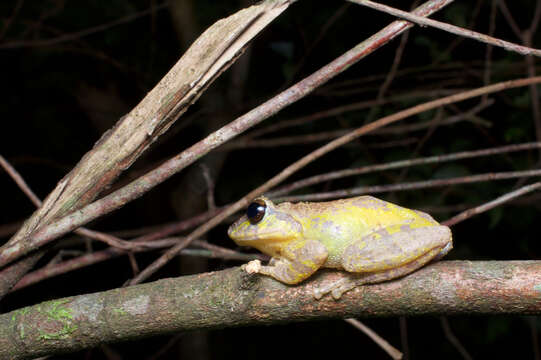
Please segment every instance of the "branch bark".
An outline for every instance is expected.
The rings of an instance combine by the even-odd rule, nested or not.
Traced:
[[[541,314],[541,261],[443,261],[424,268],[400,280],[356,288],[345,294],[338,302],[327,296],[320,301],[314,299],[313,292],[315,288],[350,275],[334,271],[322,271],[301,286],[287,286],[267,277],[249,275],[237,267],[217,272],[161,280],[151,283],[97,293],[54,300],[20,309],[0,316],[0,358],[23,359],[75,351],[105,343],[128,340],[175,332],[238,326],[271,324],[331,318],[407,316],[442,314]]]

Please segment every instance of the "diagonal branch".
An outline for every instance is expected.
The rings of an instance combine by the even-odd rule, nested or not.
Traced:
[[[430,26],[464,37],[470,38],[476,40],[495,46],[502,47],[507,50],[516,52],[523,55],[534,55],[540,57],[541,55],[541,50],[519,45],[470,30],[431,19],[418,16],[414,14],[367,0],[348,0],[354,3],[382,11],[407,20],[422,26]]]

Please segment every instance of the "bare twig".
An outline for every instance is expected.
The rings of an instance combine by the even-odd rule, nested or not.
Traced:
[[[486,48],[485,61],[485,67],[483,77],[483,84],[486,85],[490,83],[491,76],[492,54],[493,46],[489,44]],[[489,36],[492,36],[494,34],[496,25],[496,12],[498,1],[493,1],[491,4],[489,27]],[[483,97],[483,100],[486,100],[486,97]]]
[[[430,180],[396,184],[367,186],[358,187],[328,192],[324,192],[313,194],[286,196],[272,199],[279,202],[284,201],[318,201],[337,198],[354,196],[364,194],[370,194],[394,191],[402,191],[454,185],[488,181],[541,176],[541,169],[535,169],[533,170],[515,171],[509,172],[489,173],[444,179],[436,179]]]
[[[54,277],[92,265],[128,254],[128,251],[116,248],[110,248],[86,254],[36,270],[27,274],[21,279],[17,283],[10,291],[13,292]],[[248,261],[256,259],[264,261],[268,260],[267,256],[259,254],[247,254],[238,252],[201,241],[195,240],[191,245],[204,248],[204,250],[191,248],[182,250],[179,255],[226,259],[229,260]],[[185,239],[182,237],[172,237],[170,238],[165,238],[155,241],[155,248],[169,248]],[[139,252],[148,251],[151,249],[137,249],[132,252]]]
[[[521,31],[517,23],[513,17],[506,4],[505,0],[499,0],[496,2],[500,10],[506,19],[508,24],[517,38],[520,39],[521,37]]]
[[[279,137],[266,139],[255,139],[251,140],[252,136],[247,135],[237,141],[231,142],[219,148],[222,151],[228,151],[232,149],[255,148],[266,148],[280,146],[285,146],[303,144],[332,139],[352,131],[354,129],[341,129],[311,134]],[[480,103],[470,110],[465,112],[448,117],[439,121],[437,126],[443,126],[452,125],[463,120],[471,120],[472,116],[493,104],[493,100],[490,99]],[[432,121],[400,126],[391,126],[374,131],[369,135],[394,134],[398,133],[401,134],[416,131],[431,127]],[[300,118],[298,121],[307,119],[305,118]],[[275,125],[286,125],[285,123]],[[479,121],[471,121],[479,123]],[[262,129],[267,130],[268,128]]]
[[[26,275],[12,288],[12,292],[49,278],[55,276],[122,255],[128,254],[135,277],[139,272],[136,261],[133,255],[133,251],[142,251],[150,249],[155,249],[173,246],[183,238],[176,238],[156,240],[160,235],[164,235],[173,231],[177,232],[190,226],[195,226],[196,222],[188,220],[157,232],[139,237],[131,242],[127,242],[110,235],[83,228],[75,229],[77,234],[108,243],[112,248],[101,251],[83,255],[78,258],[72,259],[63,263],[50,263],[42,269]],[[209,249],[204,251],[199,251],[198,256],[215,257],[219,257],[231,259],[249,260],[259,257],[257,256],[247,255],[201,241],[193,241],[194,245]],[[41,201],[30,188],[22,177],[11,164],[0,155],[0,164],[13,179],[21,189],[34,203],[38,208],[41,204]],[[189,255],[194,254],[193,250],[187,249],[181,254]],[[201,220],[202,216],[197,216],[193,219]],[[206,214],[210,214],[217,211],[213,209]],[[125,250],[131,251],[120,251],[120,249]],[[143,246],[148,243],[149,246]]]
[[[445,336],[448,340],[462,356],[465,360],[471,360],[473,359],[466,349],[465,348],[460,342],[453,332],[446,317],[442,316],[440,319],[441,325],[443,329]]]
[[[225,145],[230,147],[231,143],[235,147],[237,143],[242,143],[247,140],[272,132],[291,127],[294,127],[320,119],[336,116],[345,113],[364,109],[379,105],[384,105],[395,101],[397,102],[414,99],[421,97],[430,97],[432,98],[457,93],[456,89],[452,90],[436,90],[425,92],[427,91],[412,91],[408,93],[379,100],[377,99],[358,102],[335,107],[297,118],[283,120],[274,124],[270,124],[260,129],[256,129],[239,138],[235,142],[231,142]]]
[[[352,318],[344,320],[361,331],[366,335],[386,352],[394,359],[399,360],[403,358],[403,354],[395,348],[384,339],[368,327],[358,320]]]
[[[541,360],[541,353],[539,343],[539,339],[536,320],[538,318],[529,315],[528,320],[528,324],[529,324],[532,341],[532,345],[534,356],[534,360]]]
[[[85,236],[92,239],[106,243],[110,246],[119,248],[121,249],[130,250],[138,248],[142,246],[146,247],[145,243],[135,244],[121,239],[114,236],[81,227],[81,228],[75,230],[74,232],[81,236]],[[31,189],[26,182],[13,166],[0,154],[0,165],[12,178],[23,192],[38,209],[42,204],[41,200],[35,194]]]
[[[299,72],[304,66],[307,60],[310,56],[312,52],[315,48],[320,42],[327,33],[330,28],[344,15],[351,4],[344,4],[328,18],[326,22],[321,28],[318,34],[304,53],[303,56],[289,76],[290,80],[288,82],[286,86],[290,85],[292,80],[296,77]]]
[[[33,204],[37,207],[41,206],[41,201],[37,195],[32,191],[23,178],[13,166],[0,154],[0,165],[8,174],[15,182],[21,190],[30,200]]]
[[[206,184],[207,190],[207,206],[210,211],[214,211],[216,209],[216,205],[214,199],[214,194],[215,184],[211,174],[208,166],[204,164],[203,164],[199,167],[201,167],[202,174]]]
[[[404,360],[409,360],[410,358],[409,354],[410,354],[409,348],[408,331],[407,322],[407,318],[404,316],[400,316],[399,319],[400,336],[401,340],[402,349],[404,356]]]
[[[487,211],[496,207],[515,198],[523,195],[530,192],[537,190],[541,187],[541,182],[537,182],[532,184],[524,186],[516,190],[510,192],[491,201],[479,206],[472,208],[460,213],[445,221],[441,223],[448,226],[452,226],[473,216]]]
[[[122,24],[128,23],[159,10],[164,9],[169,5],[167,1],[161,4],[153,6],[143,11],[137,12],[107,23],[72,33],[64,34],[64,35],[49,39],[29,41],[14,41],[0,44],[0,49],[8,49],[34,47],[49,46],[65,42],[79,39],[86,36],[110,29],[112,27]]]
[[[459,37],[454,39],[444,51],[439,51],[438,55],[431,65],[433,66],[437,64],[438,65],[444,60],[449,58],[449,56],[455,48],[456,48],[466,39],[462,37]],[[474,28],[476,21],[481,10],[481,8],[484,2],[483,0],[476,0],[476,4],[471,13],[471,18],[467,25],[468,28]]]
[[[479,157],[519,151],[535,149],[541,149],[541,142],[516,144],[499,147],[471,151],[467,151],[449,154],[414,159],[402,160],[388,163],[366,166],[358,168],[341,170],[318,175],[303,179],[284,186],[274,191],[268,192],[267,195],[271,197],[276,197],[291,192],[300,188],[305,187],[335,179],[356,175],[364,174],[373,172],[427,164],[448,162],[463,159]]]
[[[523,55],[530,55],[541,56],[541,50],[523,46],[496,38],[483,34],[452,25],[440,22],[435,20],[417,16],[407,12],[384,5],[367,0],[347,0],[355,3],[385,12],[423,26],[429,26],[443,30],[463,37],[467,37],[475,40],[503,48],[507,50],[516,52]]]
[[[8,30],[11,25],[21,9],[24,2],[24,0],[17,0],[15,4],[14,8],[10,16],[5,20],[2,28],[0,31],[0,40],[4,37]]]

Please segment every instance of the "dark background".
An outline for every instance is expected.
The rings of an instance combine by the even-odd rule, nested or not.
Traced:
[[[35,192],[43,199],[110,126],[139,102],[179,58],[193,40],[212,23],[251,3],[246,1],[184,1],[182,16],[175,17],[165,8],[86,36],[75,36],[69,41],[44,42],[139,13],[159,4],[153,1],[1,1],[0,59],[2,86],[0,152],[24,177]],[[199,101],[111,187],[116,189],[277,93],[323,66],[392,21],[392,17],[352,4],[336,1],[319,2],[303,0],[294,4],[254,40],[248,53],[214,83]],[[217,151],[122,209],[90,225],[100,231],[118,231],[162,224],[190,217],[206,210],[206,187],[200,163],[208,167],[215,183],[214,198],[219,206],[236,200],[293,162],[324,143],[299,142],[290,146]],[[530,94],[525,87],[490,95],[495,103],[478,114],[477,122],[463,121],[453,125],[404,134],[366,136],[321,158],[295,175],[291,180],[334,170],[403,159],[536,141]],[[265,136],[269,138],[352,128],[433,98],[436,90],[456,91],[483,86],[486,46],[472,40],[463,40],[438,30],[416,27],[411,30],[397,74],[385,96],[391,100],[417,92],[421,95],[327,118]],[[237,358],[316,357],[344,355],[385,358],[385,354],[367,337],[344,322],[337,320],[267,327],[217,330],[202,334],[180,334],[175,345],[159,358]],[[448,259],[488,260],[538,259],[540,255],[539,195],[534,193],[454,226],[455,247]],[[400,40],[396,39],[304,99],[264,122],[261,126],[360,101],[374,100],[391,66]],[[464,316],[448,318],[454,333],[474,358],[502,357],[533,358],[532,334],[541,326],[539,319],[522,316]],[[539,151],[530,151],[384,172],[347,178],[304,189],[300,192],[312,193],[364,185],[388,184],[539,167]],[[7,296],[0,306],[2,313],[53,298],[117,288],[133,275],[126,256],[57,277]],[[532,180],[489,182],[376,195],[408,207],[426,210],[442,221],[464,209],[482,204]],[[407,318],[407,336],[411,358],[455,359],[461,356],[445,337],[438,317]],[[35,209],[4,172],[0,172],[1,209],[0,234],[4,242]],[[173,337],[161,337],[129,343],[115,344],[69,356],[65,358],[153,358]],[[436,15],[436,19],[488,33],[491,1],[456,2]],[[492,51],[490,83],[527,76],[525,57],[497,48]],[[218,260],[195,260],[181,256],[157,273],[152,279],[236,266],[241,262]],[[364,323],[401,349],[399,319],[366,319]],[[530,25],[537,1],[508,1],[509,10],[522,30]],[[494,36],[519,43],[501,11],[496,12]],[[208,233],[207,241],[238,250],[226,235],[227,223]],[[479,102],[479,98],[445,107],[442,118],[469,110]],[[63,242],[65,249],[88,251],[87,244],[69,235]],[[140,270],[153,261],[159,253],[137,255]],[[433,119],[436,110],[403,121],[408,124]],[[410,2],[385,1],[389,5],[409,10]],[[57,253],[55,249],[37,265],[44,266]],[[540,48],[540,35],[534,34],[533,46]],[[92,243],[93,250],[104,246]]]

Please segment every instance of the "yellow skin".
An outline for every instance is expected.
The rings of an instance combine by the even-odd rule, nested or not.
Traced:
[[[342,294],[358,285],[389,280],[409,274],[432,260],[438,260],[452,249],[452,236],[449,228],[438,223],[429,215],[422,212],[401,207],[370,196],[361,196],[353,198],[317,203],[298,203],[294,204],[287,202],[276,205],[266,198],[262,197],[253,201],[251,214],[249,207],[248,214],[254,215],[254,206],[260,210],[261,219],[248,219],[246,214],[229,227],[228,234],[239,246],[251,246],[272,257],[268,266],[262,266],[259,260],[252,261],[245,266],[245,271],[267,275],[287,284],[297,284],[310,276],[320,268],[333,268],[360,274],[353,280],[343,280],[328,287],[317,289],[314,294],[317,299],[330,292],[335,299],[339,299]]]

